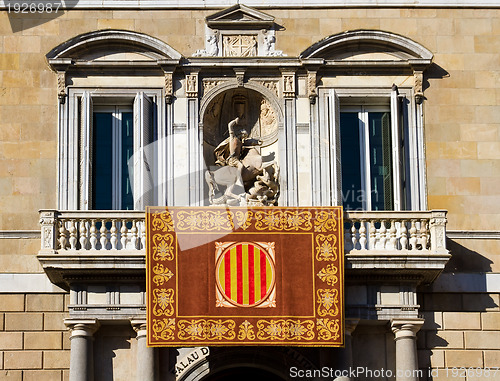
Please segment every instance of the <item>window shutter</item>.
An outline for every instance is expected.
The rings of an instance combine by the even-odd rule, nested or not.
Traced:
[[[329,93],[329,114],[330,136],[331,158],[330,158],[332,165],[331,172],[332,170],[330,187],[331,197],[331,205],[338,206],[342,205],[342,185],[341,162],[341,152],[340,129],[340,105],[339,98],[334,89],[331,89]]]
[[[145,206],[153,204],[153,193],[154,189],[153,174],[153,161],[154,155],[153,148],[151,144],[153,140],[152,129],[152,118],[153,104],[150,98],[146,96],[142,91],[136,97],[134,103],[134,167],[133,172],[134,200],[135,210],[143,210]]]
[[[394,203],[394,210],[398,211],[402,209],[401,174],[401,154],[400,150],[401,140],[400,133],[401,129],[402,117],[401,110],[402,106],[398,94],[397,86],[393,86],[391,93],[391,120],[392,142],[393,177]]]
[[[93,154],[92,150],[93,144],[93,107],[92,98],[89,92],[84,92],[81,98],[81,106],[80,147],[80,208],[83,210],[90,210],[92,207],[92,158]]]

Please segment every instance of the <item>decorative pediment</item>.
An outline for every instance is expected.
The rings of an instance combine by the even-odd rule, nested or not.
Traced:
[[[146,64],[161,65],[167,62],[177,62],[181,59],[181,54],[162,41],[153,37],[143,34],[135,32],[122,30],[101,30],[79,35],[61,44],[49,52],[46,56],[50,64],[54,69],[59,70],[64,66],[68,67],[72,65],[83,64],[87,66],[113,65],[137,65]]]
[[[415,64],[430,64],[433,54],[427,49],[414,41],[402,36],[387,32],[372,30],[357,30],[342,33],[330,36],[318,42],[307,49],[300,54],[300,58],[306,59],[317,58],[334,61],[366,62],[403,61]]]
[[[247,28],[256,29],[261,28],[268,29],[272,27],[274,23],[274,17],[259,11],[240,4],[237,4],[207,17],[206,20],[207,24],[210,28],[219,29],[228,28],[235,29],[233,28],[242,29]]]

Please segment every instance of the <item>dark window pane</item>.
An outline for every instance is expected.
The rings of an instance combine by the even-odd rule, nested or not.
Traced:
[[[93,120],[93,154],[92,165],[93,187],[93,209],[102,210],[112,209],[112,167],[113,163],[112,156],[112,113],[94,113]]]
[[[393,170],[392,161],[392,154],[390,113],[386,112],[371,112],[369,115],[369,130],[370,164],[371,198],[371,202],[372,210],[393,210],[393,183],[392,174]]]
[[[131,181],[131,172],[133,168],[133,163],[129,162],[131,160],[133,153],[133,113],[129,112],[126,113],[122,113],[122,160],[122,182],[121,180],[122,201],[121,210],[131,210],[134,208],[133,191]]]
[[[360,144],[359,123],[358,113],[342,112],[340,116],[341,154],[342,192],[343,205],[346,210],[361,210],[363,207],[363,194],[361,178]]]

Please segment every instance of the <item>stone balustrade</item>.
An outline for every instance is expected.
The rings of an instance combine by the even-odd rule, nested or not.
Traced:
[[[402,252],[406,251],[427,253],[432,252],[446,251],[445,235],[446,217],[446,212],[438,209],[433,211],[380,211],[368,212],[360,211],[344,213],[344,252],[352,254],[359,252],[365,253],[369,251],[376,252]]]
[[[145,213],[141,211],[70,211],[42,210],[40,214],[41,232],[41,247],[38,258],[49,277],[56,284],[67,287],[70,278],[84,274],[90,276],[94,273],[144,277],[146,244]],[[433,211],[378,211],[374,212],[348,211],[344,212],[344,240],[345,266],[348,274],[356,273],[363,276],[409,276],[425,283],[433,281],[439,274],[450,257],[446,247],[446,211],[435,210]]]
[[[146,232],[145,227],[145,213],[138,211],[65,211],[45,210],[40,212],[41,230],[42,239],[41,246],[41,251],[79,251],[83,253],[95,251],[105,252],[110,251],[143,251],[145,247]],[[423,253],[446,250],[445,237],[446,211],[377,211],[373,212],[351,211],[344,213],[344,253],[389,252],[419,251]]]

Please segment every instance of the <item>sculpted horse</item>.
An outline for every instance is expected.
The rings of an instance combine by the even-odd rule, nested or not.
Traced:
[[[246,192],[255,188],[257,182],[261,182],[260,189],[266,181],[270,184],[272,178],[278,175],[277,167],[275,161],[264,162],[258,150],[253,148],[245,148],[240,160],[242,165],[237,167],[233,166],[224,166],[212,171],[208,170],[205,174],[205,179],[209,188],[209,200],[211,205],[220,205],[225,204],[234,206],[239,205],[245,205],[248,200],[254,199],[260,202],[270,200],[269,193],[266,199],[258,200],[259,192],[249,193]],[[273,194],[277,194],[277,182],[271,187],[276,189]],[[223,193],[221,197],[215,198],[217,192]],[[227,187],[223,190],[218,186],[224,186]]]

